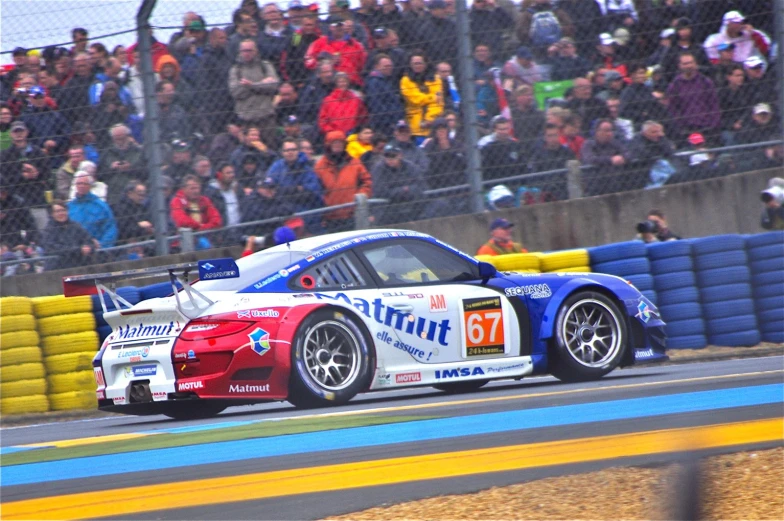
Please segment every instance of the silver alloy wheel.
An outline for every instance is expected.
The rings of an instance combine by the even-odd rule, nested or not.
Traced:
[[[309,330],[304,340],[303,349],[304,362],[310,377],[323,389],[331,391],[339,391],[351,385],[359,373],[361,362],[361,353],[358,340],[352,331],[343,323],[332,320],[326,320],[318,323]]]
[[[568,309],[563,320],[561,333],[564,343],[573,359],[582,365],[594,368],[603,367],[614,358],[621,347],[623,340],[621,336],[622,327],[619,319],[610,307],[598,300],[592,299],[584,299],[576,302]]]

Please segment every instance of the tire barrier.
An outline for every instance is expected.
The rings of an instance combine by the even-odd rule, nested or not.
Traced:
[[[631,282],[645,297],[658,306],[659,299],[651,273],[651,266],[647,254],[645,244],[639,241],[629,241],[601,246],[588,249],[592,271],[619,276]]]
[[[97,407],[97,400],[95,392],[92,390],[88,391],[85,390],[81,391],[74,391],[51,394],[49,396],[50,407],[52,411],[58,411],[82,409],[93,409]]]
[[[58,394],[70,392],[86,391],[90,391],[94,392],[96,384],[93,370],[91,370],[49,375],[47,379],[49,386],[49,392],[53,394]]]
[[[38,319],[63,315],[79,313],[88,313],[92,311],[92,302],[90,296],[83,296],[67,298],[61,294],[56,296],[51,296],[37,297],[32,299],[34,313]]]
[[[39,319],[38,324],[39,332],[43,338],[49,337],[89,331],[94,331],[96,326],[94,314],[88,312],[86,313],[76,313],[49,317]]]
[[[476,259],[483,262],[487,262],[494,265],[500,271],[525,272],[540,272],[540,260],[538,255],[534,253],[521,253],[519,254],[512,254],[495,256],[485,255],[476,256]],[[169,285],[169,292],[171,292],[171,288]]]
[[[48,356],[44,358],[44,363],[48,375],[85,371],[92,370],[92,361],[96,353],[92,351],[85,351],[83,352],[77,352]]]
[[[29,412],[45,412],[49,410],[49,404],[46,395],[47,390],[46,371],[43,363],[36,318],[34,314],[34,300],[26,297],[0,297],[0,414],[17,414]],[[32,409],[27,409],[28,404]]]
[[[745,246],[747,241],[741,235],[720,235],[692,240],[694,263],[709,345],[737,347],[755,345],[762,341],[753,305],[751,284],[752,278]]]
[[[746,245],[751,275],[751,288],[753,296],[754,308],[762,341],[778,343],[784,343],[784,231],[776,231],[746,236]]]
[[[97,331],[81,331],[83,332],[45,337],[42,339],[43,353],[44,357],[49,357],[69,353],[91,352],[93,356],[99,348]]]
[[[583,268],[591,265],[589,252],[585,249],[574,249],[554,252],[542,253],[537,254],[539,258],[540,271],[544,272],[556,272],[572,268]]]

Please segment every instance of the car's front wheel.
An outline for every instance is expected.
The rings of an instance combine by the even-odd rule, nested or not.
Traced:
[[[564,301],[557,315],[555,336],[552,340],[550,372],[559,379],[571,382],[592,380],[600,378],[618,366],[626,350],[627,338],[625,317],[616,304],[609,297],[597,292],[583,291],[572,295]]]
[[[371,351],[367,338],[358,322],[344,313],[335,309],[318,311],[307,317],[299,327],[292,349],[292,368],[288,401],[298,407],[318,407],[345,403],[366,387],[371,370]]]

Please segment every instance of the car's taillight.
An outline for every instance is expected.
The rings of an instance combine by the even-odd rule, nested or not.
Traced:
[[[188,324],[180,334],[179,339],[189,341],[198,341],[230,335],[241,332],[254,324],[253,322],[239,321],[199,320],[194,320]]]

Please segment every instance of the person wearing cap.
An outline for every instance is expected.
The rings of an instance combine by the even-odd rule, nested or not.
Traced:
[[[598,99],[606,103],[609,98],[614,97],[619,97],[626,86],[623,76],[616,70],[606,70],[599,73],[603,75],[603,88],[594,96]]]
[[[345,150],[346,135],[340,131],[331,131],[324,136],[325,152],[315,165],[314,169],[324,188],[324,201],[326,206],[331,206],[353,202],[357,193],[362,193],[368,198],[373,196],[373,184],[371,176],[359,159],[352,158]],[[334,210],[324,215],[324,226],[328,232],[347,230],[354,228],[354,209],[350,207]]]
[[[408,55],[402,48],[393,45],[392,31],[384,26],[378,26],[372,30],[371,35],[374,45],[368,56],[365,66],[364,75],[366,76],[373,72],[377,66],[377,57],[382,54],[388,57],[392,60],[392,71],[391,75],[394,79],[397,86],[407,64]],[[371,92],[367,86],[366,84],[365,90]]]
[[[168,46],[169,51],[180,61],[188,54],[190,46],[198,40],[203,46],[206,26],[202,17],[198,14],[192,11],[187,11],[183,16],[181,30],[177,31],[171,35]]]
[[[734,61],[734,44],[724,43],[719,45],[719,59],[712,63],[711,72],[710,76],[719,91],[720,95],[727,86],[727,75],[737,66],[741,65],[741,73],[743,70],[742,65]]]
[[[30,102],[21,113],[20,120],[25,123],[33,142],[42,149],[44,153],[50,156],[60,155],[65,152],[71,128],[69,121],[58,111],[53,109],[47,104],[45,90],[41,87],[36,85],[29,89],[28,98]]]
[[[365,47],[355,38],[347,34],[344,22],[335,18],[329,25],[329,34],[323,35],[313,42],[306,53],[305,60],[305,65],[308,70],[315,70],[318,64],[318,56],[323,52],[333,55],[336,59],[335,70],[347,74],[352,85],[363,86],[361,74],[364,68],[367,57]]]
[[[417,143],[421,143],[429,132],[428,125],[443,113],[444,109],[443,81],[435,76],[428,63],[426,56],[420,52],[413,52],[409,58],[409,67],[400,81],[400,92],[404,101],[406,116],[406,120]]]
[[[362,98],[350,90],[350,79],[347,73],[339,72],[335,75],[335,89],[323,101],[319,112],[318,125],[319,129],[323,135],[335,130],[348,134],[366,122],[367,116],[367,110]]]
[[[698,63],[695,57],[689,53],[679,55],[679,73],[670,84],[667,90],[668,108],[674,129],[678,134],[677,138],[681,142],[692,132],[711,133],[718,129],[720,121],[720,110],[717,92],[713,82],[706,76],[699,72]]]
[[[767,63],[762,59],[755,56],[747,58],[744,62],[744,68],[747,79],[747,86],[751,94],[751,99],[753,104],[760,103],[769,103],[776,106],[780,95],[780,86],[777,85],[777,80],[776,75],[767,72]]]
[[[278,186],[270,176],[261,176],[256,180],[255,189],[243,200],[241,222],[246,223],[290,216],[294,213],[294,207],[285,198],[281,198],[278,193]],[[257,236],[262,236],[274,229],[277,224],[268,223],[242,227],[242,233]]]
[[[297,140],[290,138],[284,138],[280,150],[281,158],[271,165],[266,174],[277,186],[277,196],[292,205],[294,213],[324,207],[322,186],[306,155],[301,151]],[[307,217],[307,227],[312,232],[317,234],[320,230],[321,215]]]
[[[305,10],[301,11],[306,14],[299,16],[299,26],[294,30],[287,43],[285,51],[281,57],[280,67],[282,77],[294,85],[299,91],[305,86],[312,74],[305,66],[305,57],[310,45],[322,36],[319,26],[317,15]]]
[[[400,148],[391,143],[384,146],[383,159],[375,164],[371,173],[373,180],[374,196],[391,201],[388,205],[383,205],[374,208],[375,224],[384,225],[405,221],[415,221],[419,219],[423,210],[423,192],[427,189],[422,171],[412,163],[403,159],[403,154]]]
[[[3,174],[9,182],[10,185],[14,185],[21,176],[22,172],[22,164],[28,162],[34,162],[39,165],[39,168],[48,171],[49,159],[40,148],[28,139],[29,131],[25,123],[18,120],[11,123],[9,129],[11,141],[11,146],[0,153],[0,165],[2,165]]]
[[[743,144],[779,140],[782,138],[778,118],[774,116],[773,110],[770,104],[766,103],[757,103],[752,108],[751,113],[741,131],[737,133],[738,142]]]
[[[385,54],[377,54],[374,59],[373,70],[367,77],[366,92],[371,93],[366,99],[369,116],[369,125],[376,132],[381,132],[387,135],[391,134],[397,121],[404,119],[405,115],[404,108],[399,89],[399,80],[395,80],[394,63],[392,58]]]
[[[762,31],[755,29],[739,11],[729,11],[724,14],[719,32],[709,36],[705,39],[704,48],[707,55],[712,61],[718,59],[718,46],[723,43],[735,43],[734,57],[735,61],[742,63],[748,58],[752,56],[768,58],[771,47],[771,38]]]
[[[760,220],[761,227],[766,230],[784,230],[784,179],[778,177],[774,177],[768,181],[768,187],[760,193],[760,199],[763,204],[763,208]]]
[[[276,132],[275,111],[273,103],[280,81],[277,71],[270,62],[261,58],[258,53],[256,42],[249,40],[245,40],[240,43],[239,50],[239,57],[229,73],[229,90],[235,102],[235,112],[246,125],[252,125],[258,127],[264,142],[269,143],[274,142]]]
[[[393,138],[390,142],[403,151],[404,158],[416,165],[420,170],[424,172],[428,171],[429,165],[429,160],[423,149],[419,147],[412,135],[411,128],[405,120],[400,120],[395,125],[393,133]]]
[[[490,239],[477,250],[476,255],[487,255],[494,256],[515,253],[527,253],[527,249],[523,248],[522,244],[512,241],[512,229],[514,224],[503,218],[495,218],[490,225]]]
[[[568,80],[587,75],[592,69],[592,64],[584,57],[578,54],[577,47],[574,40],[569,37],[563,37],[553,47],[550,57],[551,69],[549,78],[553,81],[559,81]]]
[[[660,32],[659,36],[658,45],[648,58],[644,61],[647,66],[661,66],[669,53],[672,47],[675,34],[675,28],[669,27]]]

